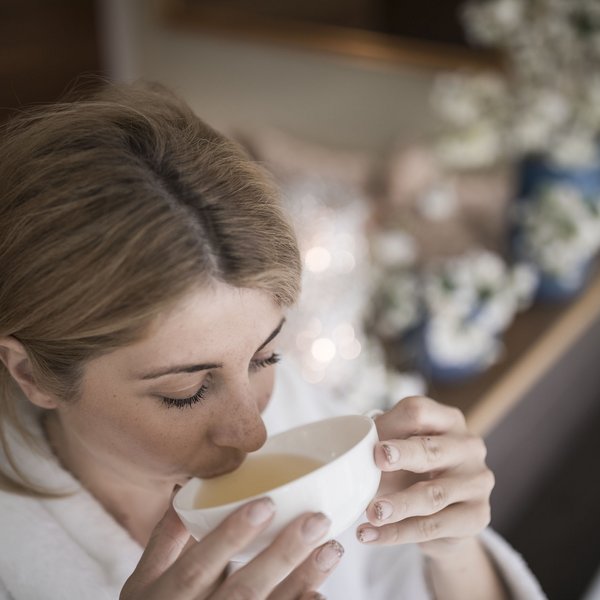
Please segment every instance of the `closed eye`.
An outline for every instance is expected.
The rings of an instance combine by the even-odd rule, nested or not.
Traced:
[[[281,355],[275,352],[270,356],[263,359],[253,359],[250,363],[249,370],[254,371],[273,365],[277,363],[281,360]]]
[[[205,397],[209,387],[204,383],[197,392],[191,396],[186,398],[173,398],[162,396],[161,397],[162,402],[169,408],[173,407],[178,408],[188,408],[202,401]],[[261,359],[255,359],[251,360],[249,368],[250,371],[258,371],[258,370],[278,363],[281,359],[281,355],[274,352],[271,356]]]
[[[190,407],[204,399],[206,393],[208,388],[207,384],[203,384],[196,393],[189,397],[185,398],[173,398],[162,396],[161,398],[164,404],[169,408],[174,407],[179,408],[183,408]]]

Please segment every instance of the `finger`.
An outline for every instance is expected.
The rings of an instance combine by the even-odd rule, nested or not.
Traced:
[[[490,523],[490,508],[488,502],[479,502],[477,503],[461,503],[452,505],[433,515],[408,518],[397,523],[393,523],[375,527],[369,524],[361,524],[357,530],[357,538],[364,544],[388,545],[414,543],[421,543],[444,538],[458,538],[476,535]]]
[[[225,583],[214,596],[214,600],[222,600],[240,597],[264,598],[288,575],[304,561],[315,546],[326,534],[331,524],[330,520],[321,513],[308,513],[294,520],[275,538],[271,545],[250,562],[227,579]]]
[[[344,548],[335,540],[330,540],[313,551],[305,561],[278,585],[270,596],[268,600],[289,600],[299,598],[318,598],[317,592],[311,591],[319,587],[335,568],[344,554]]]
[[[388,494],[376,498],[367,508],[366,515],[370,523],[377,526],[400,521],[411,517],[432,515],[443,510],[448,506],[461,502],[488,501],[494,482],[494,478],[490,470],[485,470],[474,476],[452,477],[423,481],[417,483],[402,491]]]
[[[429,398],[422,396],[411,396],[401,400],[389,411],[379,416],[375,420],[380,440],[410,437],[414,435],[424,435],[466,431],[466,426],[464,416],[461,411],[456,408],[441,404]]]
[[[183,552],[179,558],[159,579],[160,588],[156,590],[157,597],[179,599],[195,598],[214,585],[233,556],[239,552],[266,527],[273,517],[275,508],[273,502],[268,498],[262,498],[246,504],[231,514],[218,526],[200,541]]]
[[[135,587],[141,589],[154,581],[171,566],[182,552],[191,535],[185,528],[171,504],[153,531],[136,569],[128,582],[130,588]]]
[[[486,445],[480,437],[471,435],[448,435],[413,436],[406,439],[391,439],[377,444],[375,448],[375,460],[378,467],[384,471],[404,470],[416,473],[425,473],[433,471],[443,471],[459,467],[464,463],[479,464],[484,464],[486,455]]]

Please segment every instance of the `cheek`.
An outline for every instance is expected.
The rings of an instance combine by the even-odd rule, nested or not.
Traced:
[[[173,434],[172,421],[160,405],[151,398],[138,398],[122,387],[99,381],[95,378],[89,378],[83,388],[81,397],[65,411],[63,422],[72,432],[80,438],[82,443],[98,452],[115,453],[127,453],[127,456],[138,456],[143,453],[160,452],[179,437]]]
[[[206,443],[206,418],[198,407],[190,409],[164,409],[160,406],[152,405],[152,400],[140,401],[127,397],[105,398],[106,402],[98,402],[81,412],[69,414],[65,423],[93,456],[105,464],[113,464],[120,470],[131,468],[147,470],[157,474],[187,473],[190,465],[196,465],[199,460],[211,459]]]
[[[134,440],[144,437],[148,437],[152,429],[152,419],[143,418],[145,408],[130,398],[113,394],[106,396],[95,395],[93,399],[82,397],[77,404],[65,412],[63,421],[75,433],[89,443],[103,444],[108,448],[120,446],[127,440],[131,446]]]

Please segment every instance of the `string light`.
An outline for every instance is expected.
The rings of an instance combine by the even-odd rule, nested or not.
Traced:
[[[328,338],[319,338],[314,341],[311,347],[311,355],[318,361],[324,363],[330,362],[336,356],[336,347],[332,340]]]
[[[365,199],[346,187],[316,178],[303,177],[300,181],[290,183],[285,195],[289,200],[288,207],[292,216],[300,245],[304,270],[302,284],[302,295],[296,309],[288,314],[288,326],[291,355],[299,365],[302,376],[306,381],[324,386],[342,401],[359,410],[368,410],[382,394],[378,383],[385,371],[381,360],[374,358],[372,346],[366,338],[362,322],[366,304],[370,298],[373,272],[368,263],[368,249],[364,231],[370,212]]]
[[[325,248],[321,246],[316,246],[309,249],[304,256],[304,262],[307,269],[313,272],[318,273],[325,271],[330,267],[332,260],[331,253]]]

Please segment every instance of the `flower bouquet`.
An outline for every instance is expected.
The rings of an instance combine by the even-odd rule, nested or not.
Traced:
[[[515,208],[515,219],[514,246],[516,254],[535,265],[540,275],[538,297],[542,299],[557,300],[568,299],[574,295],[585,285],[592,261],[600,248],[600,208],[597,198],[584,195],[579,188],[571,185],[557,183],[548,185],[536,192],[535,196],[522,199]]]
[[[430,379],[440,381],[459,381],[481,372],[497,360],[502,350],[501,334],[509,326],[517,312],[530,305],[537,283],[536,272],[525,263],[509,267],[500,256],[488,251],[478,250],[431,265],[419,271],[408,269],[383,272],[375,301],[371,327],[397,351],[401,368],[415,367]]]

